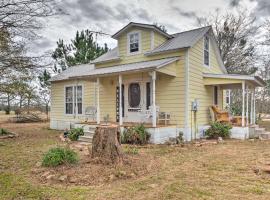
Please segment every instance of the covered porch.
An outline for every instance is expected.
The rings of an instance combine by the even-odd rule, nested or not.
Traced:
[[[97,68],[91,71],[91,73],[76,77],[69,77],[71,78],[86,79],[94,82],[94,89],[93,93],[94,103],[93,105],[85,105],[86,116],[89,115],[86,123],[91,124],[111,123],[119,125],[120,127],[131,126],[140,123],[144,123],[147,128],[158,128],[176,125],[170,120],[171,114],[157,103],[157,86],[160,80],[156,80],[158,76],[169,80],[176,77],[176,64],[180,57],[172,57],[158,60],[127,64],[103,68]],[[163,89],[160,86],[158,93]]]
[[[209,86],[216,87],[220,91],[221,89],[223,96],[223,102],[222,109],[230,110],[231,102],[232,102],[231,95],[231,91],[239,91],[241,96],[241,111],[240,115],[235,116],[235,115],[230,116],[230,121],[233,125],[232,134],[235,138],[243,139],[250,136],[251,132],[256,131],[252,129],[257,128],[256,123],[256,99],[255,92],[257,87],[263,87],[265,84],[261,78],[257,76],[252,76],[232,74],[212,74],[206,73],[203,75],[204,79],[204,85]]]

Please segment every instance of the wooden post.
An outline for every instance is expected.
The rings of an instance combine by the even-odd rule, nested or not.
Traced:
[[[100,80],[101,79],[97,78],[97,84],[96,82],[97,90],[97,96],[96,94],[97,102],[97,124],[100,124]]]
[[[245,81],[242,81],[242,127],[246,126],[245,125]]]
[[[156,84],[155,80],[156,82],[156,71],[153,71],[152,74],[152,113],[153,111],[152,116],[153,114],[152,119],[152,126],[155,127],[156,127],[156,117],[157,119],[156,112],[156,87],[155,82]]]
[[[122,75],[119,75],[119,124],[120,126],[123,125],[123,119],[122,115],[123,111],[122,108],[123,110],[122,105],[122,91],[123,93],[122,88]]]
[[[246,87],[246,124],[248,127],[249,123],[249,93],[248,84]]]

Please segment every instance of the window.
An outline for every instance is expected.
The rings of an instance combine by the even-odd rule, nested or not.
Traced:
[[[140,102],[141,96],[140,87],[139,83],[131,83],[129,86],[128,94],[128,98],[129,106],[132,108],[138,108],[140,106]]]
[[[229,106],[230,104],[230,90],[226,90],[226,105]]]
[[[209,66],[209,38],[210,37],[206,36],[204,38],[204,65]]]
[[[134,32],[136,33],[129,33],[128,36],[128,41],[129,47],[128,45],[129,51],[129,53],[132,54],[140,51],[140,47],[139,43],[140,45],[139,39],[140,41],[140,36],[139,32]]]
[[[65,88],[65,113],[68,114],[73,114],[77,113],[78,114],[82,114],[82,86],[68,86],[66,87]]]
[[[65,97],[66,101],[65,99],[66,104],[65,106],[66,110],[66,114],[73,114],[73,87],[66,87],[65,90]]]
[[[214,105],[218,105],[218,87],[216,86],[214,86]]]

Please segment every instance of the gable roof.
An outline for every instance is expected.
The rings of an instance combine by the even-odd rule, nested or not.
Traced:
[[[156,31],[162,35],[163,35],[168,38],[170,38],[174,37],[169,34],[163,31],[155,25],[151,24],[146,24],[140,23],[130,22],[129,24],[124,27],[114,34],[113,33],[112,38],[117,39],[121,34],[127,30],[132,27],[139,27],[144,28],[151,29],[155,31]]]
[[[211,26],[208,26],[204,27],[187,31],[178,33],[171,35],[174,37],[157,47],[151,51],[147,52],[146,55],[151,55],[165,52],[179,49],[192,47],[199,39],[211,29]]]

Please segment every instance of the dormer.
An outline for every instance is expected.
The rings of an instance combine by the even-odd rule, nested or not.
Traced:
[[[152,50],[163,43],[167,40],[171,38],[172,38],[172,36],[163,31],[156,26],[154,25],[144,24],[131,22],[116,33],[111,37],[115,39],[118,41],[119,57],[126,56],[131,56],[145,53],[151,50]]]
[[[129,63],[129,61],[136,59],[143,59],[146,54],[167,41],[174,37],[163,31],[156,26],[155,25],[138,23],[131,22],[116,33],[111,37],[117,41],[117,47],[111,50],[107,53],[101,56],[92,62],[98,67],[106,66],[110,66],[111,64],[122,63]]]

